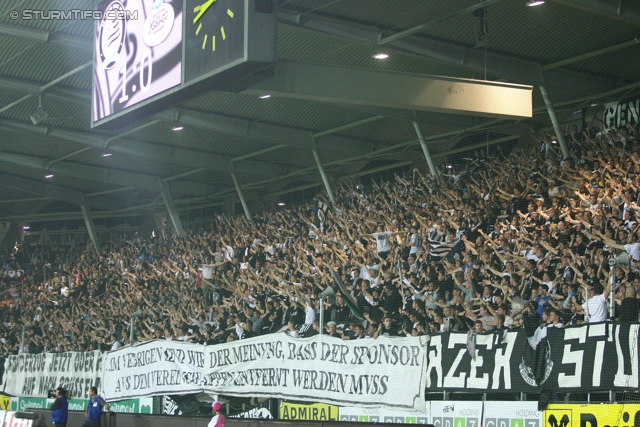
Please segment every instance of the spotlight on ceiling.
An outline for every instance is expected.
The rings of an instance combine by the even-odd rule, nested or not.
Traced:
[[[271,97],[271,94],[265,94],[258,97],[261,99],[267,99]]]
[[[280,202],[276,204],[279,206],[285,206],[285,203],[284,202]]]
[[[30,226],[29,225],[25,225],[24,227],[23,225],[23,230],[26,231],[30,230]]]
[[[104,152],[102,155],[102,157],[108,157],[112,156],[112,153],[110,152]]]
[[[43,121],[48,117],[48,113],[43,109],[41,101],[41,96],[39,99],[39,104],[35,112],[30,116],[30,120],[32,121],[33,125],[36,125]]]
[[[179,131],[184,129],[184,126],[180,124],[174,124],[171,129],[173,130],[171,131]]]
[[[48,179],[52,178],[54,175],[52,174],[48,174],[44,176],[46,177],[44,178]]]
[[[526,5],[530,7],[537,6],[541,5],[545,3],[545,0],[527,0]]]
[[[373,55],[373,58],[378,59],[386,59],[390,56],[386,53],[382,52],[378,52]]]

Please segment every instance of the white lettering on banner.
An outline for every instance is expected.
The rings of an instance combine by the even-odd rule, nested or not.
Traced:
[[[628,123],[636,123],[639,121],[640,113],[640,98],[631,100],[627,100],[619,102],[606,104],[603,116],[604,127],[609,128],[615,126],[619,128],[623,127]]]
[[[29,397],[46,397],[49,390],[62,386],[75,396],[84,396],[90,386],[100,386],[100,375],[102,368],[102,352],[97,351],[13,355],[8,357],[5,363],[5,374],[3,380],[2,389],[4,393]]]
[[[431,372],[435,371],[437,378],[437,382],[434,387],[443,387],[442,355],[442,335],[431,336],[429,343],[428,365],[426,372],[426,387],[428,388],[432,387],[431,380]]]
[[[504,385],[511,388],[511,358],[515,344],[517,333],[506,333],[499,346],[494,344],[494,340],[498,340],[499,336],[494,334],[484,335],[477,335],[475,339],[476,356],[475,360],[471,359],[468,372],[459,368],[464,359],[468,359],[467,334],[449,334],[447,348],[457,351],[455,357],[446,375],[442,379],[442,343],[440,337],[433,337],[429,344],[429,364],[427,370],[427,388],[431,385],[431,374],[434,369],[439,377],[437,387],[452,388],[462,388],[487,389],[491,382],[491,389],[500,389],[500,376],[504,377]],[[484,358],[481,354],[485,354],[489,362],[488,367],[483,367]],[[439,356],[434,360],[430,360],[436,345],[435,353]]]
[[[178,393],[197,393],[202,391],[206,379],[203,372],[205,357],[204,346],[172,341],[150,341],[133,347],[122,348],[106,354],[104,363],[103,384],[103,390],[110,399],[122,399],[174,392]]]
[[[478,368],[482,368],[483,357],[477,354],[475,360],[471,359],[471,363],[469,375],[467,382],[467,387],[472,388],[479,388],[484,389],[488,388],[489,376],[486,372],[479,377],[477,375]],[[480,346],[485,345],[488,350],[493,348],[492,344],[493,344],[494,335],[476,335],[476,349]]]
[[[284,333],[207,347],[167,341],[153,341],[131,348],[124,348],[106,354],[104,366],[104,392],[111,399],[123,399],[156,394],[205,392],[224,395],[277,397],[301,400],[312,400],[327,403],[424,410],[425,404],[424,398],[426,357],[426,338],[381,338],[373,340],[342,341],[323,336],[295,340]],[[392,369],[402,368],[403,375],[391,375]]]
[[[589,326],[588,337],[606,337],[606,329],[607,325],[603,323],[604,324],[597,324]],[[594,362],[603,360],[604,356],[605,342],[601,340],[596,342],[596,349],[594,357]],[[599,387],[601,379],[601,369],[593,369],[592,380],[592,387]]]
[[[639,386],[638,373],[638,357],[637,344],[640,325],[636,324],[629,325],[629,333],[627,345],[629,349],[637,349],[630,352],[631,359],[629,363],[631,367],[631,376],[624,373],[624,363],[617,363],[617,371],[614,380],[614,385],[619,387],[632,388],[636,388]],[[622,344],[620,341],[620,332],[621,328],[617,326],[615,334],[615,341],[617,357],[618,362],[624,360],[622,349]],[[610,339],[614,335],[609,329],[609,335]],[[610,328],[614,326],[610,324]]]
[[[449,349],[455,348],[456,345],[465,346],[459,350],[454,361],[451,366],[444,379],[443,386],[446,388],[465,388],[466,377],[466,373],[462,372],[457,376],[454,375],[467,350],[466,346],[467,338],[466,334],[450,334],[448,346]]]
[[[506,333],[501,343],[506,344],[506,346],[503,351],[498,347],[496,348],[494,356],[494,367],[492,381],[492,389],[501,389],[500,385],[500,377],[503,376],[504,380],[504,385],[502,389],[511,389],[511,367],[510,362],[515,344],[517,334]]]
[[[558,374],[558,383],[561,388],[577,388],[581,387],[582,371],[582,363],[584,352],[583,350],[572,351],[572,344],[569,343],[564,345],[564,350],[562,362],[563,365],[573,365],[575,368],[575,372],[573,375],[562,372]],[[564,330],[564,340],[569,341],[577,339],[580,345],[586,343],[587,331],[587,327],[582,327],[580,328],[568,328]]]

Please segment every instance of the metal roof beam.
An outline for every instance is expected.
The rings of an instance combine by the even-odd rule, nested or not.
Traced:
[[[251,138],[278,144],[311,150],[313,146],[312,132],[307,130],[291,128],[279,125],[266,123],[212,113],[206,113],[180,108],[173,108],[155,116],[159,120],[175,123],[177,117],[182,124],[208,130]],[[353,153],[363,153],[370,149],[374,149],[373,144],[367,141],[361,141],[349,138],[325,135],[316,139],[317,147],[320,151],[333,151]],[[56,97],[85,105],[89,105],[91,97],[91,92],[61,87],[47,89],[43,94],[47,96]],[[0,87],[10,90],[34,95],[39,93],[42,87],[40,83],[0,76]],[[242,162],[236,161],[236,173],[255,173],[260,170],[265,170],[265,174],[277,174],[282,166],[259,162]],[[197,161],[203,162],[203,153],[197,152]],[[229,172],[227,164],[221,172]],[[211,165],[216,162],[210,162],[207,168],[212,169]],[[82,143],[82,139],[73,141]],[[232,159],[225,157],[225,162]],[[177,159],[172,155],[172,160]]]
[[[339,103],[450,113],[514,118],[531,117],[532,103],[532,86],[448,77],[442,77],[320,64],[289,62],[276,68],[274,77],[257,84],[242,92],[257,95],[268,93],[275,96],[324,102]],[[489,98],[493,102],[485,102]]]
[[[20,25],[5,23],[0,23],[0,35],[5,36],[18,38],[37,43],[50,43],[66,47],[83,50],[89,53],[93,51],[93,43],[91,39],[50,32],[49,31],[25,27]]]
[[[0,129],[16,132],[50,137],[80,144],[102,150],[106,149],[144,158],[179,164],[230,173],[231,172],[230,157],[180,148],[161,145],[126,139],[114,138],[105,138],[97,134],[87,132],[75,131],[40,125],[34,125],[12,120],[0,120]],[[235,165],[238,173],[261,175],[275,175],[288,172],[286,167],[257,161],[246,161]],[[60,157],[49,162],[48,167],[64,158]],[[72,154],[80,154],[79,150]]]
[[[508,141],[519,138],[519,135],[510,135],[493,140],[469,146],[434,154],[433,158],[441,158],[448,155],[472,150]],[[340,177],[336,180],[340,181],[369,174],[383,171],[411,164],[414,162],[412,161],[402,161],[399,162],[375,168],[364,170]],[[323,185],[322,181],[316,182],[318,181],[291,188],[286,189],[270,194],[275,195],[280,195],[315,187],[319,187]]]
[[[589,12],[601,15],[631,24],[640,25],[640,8],[637,2],[631,1],[622,2],[618,0],[550,0],[557,3]]]
[[[549,86],[575,87],[576,83],[584,85],[596,86],[611,83],[607,79],[576,71],[560,69],[547,72],[544,76],[544,82],[539,69],[540,64],[535,61],[516,58],[500,53],[486,52],[476,49],[449,42],[433,40],[423,37],[410,39],[406,39],[389,41],[386,46],[392,49],[443,63],[475,70],[481,72],[485,72],[485,64],[487,73],[497,78],[506,79],[513,82],[538,86],[545,83]],[[286,8],[279,8],[278,17],[280,23],[285,24],[369,46],[375,46],[378,39],[379,32],[374,29],[362,27],[342,21],[320,17],[310,13],[301,14]]]
[[[204,113],[181,108],[175,108],[166,111],[156,116],[165,120],[175,120],[176,116],[179,122],[186,125],[212,130],[218,132],[236,135],[309,150],[315,149],[312,133],[308,131],[284,126],[211,113]],[[320,151],[334,151],[352,153],[364,153],[373,149],[374,143],[331,135],[327,135],[316,139],[315,143]],[[235,171],[240,172],[238,163]]]
[[[91,103],[91,92],[72,88],[58,86],[49,88],[41,92],[42,84],[28,80],[14,78],[6,76],[0,76],[0,88],[8,90],[36,95],[40,94],[60,99],[66,101],[70,101],[85,104]]]
[[[78,178],[109,183],[116,185],[127,186],[132,186],[161,193],[162,189],[159,183],[159,177],[138,173],[70,163],[60,162],[49,167],[48,171],[54,174],[60,174]],[[11,154],[4,152],[0,152],[0,161],[8,163],[27,167],[44,171],[47,165],[47,160],[23,155]],[[195,182],[173,181],[171,187],[175,193],[195,195],[212,194],[216,191],[215,187],[205,184]]]
[[[75,205],[80,206],[83,202],[81,192],[64,187],[52,184],[48,182],[42,182],[5,174],[0,175],[0,185],[34,194],[45,196],[54,200],[58,200]],[[112,211],[121,208],[120,202],[103,198],[97,198],[89,201],[88,205],[93,208],[106,211]]]
[[[392,42],[413,34],[418,33],[428,28],[433,26],[463,15],[470,14],[476,10],[498,2],[503,0],[485,0],[463,9],[458,10],[448,15],[432,20],[428,22],[392,35],[387,37],[381,38],[378,45],[381,45]]]

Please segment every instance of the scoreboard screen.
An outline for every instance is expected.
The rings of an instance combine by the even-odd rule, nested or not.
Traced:
[[[276,59],[276,41],[277,17],[275,0],[106,0],[97,5],[104,18],[96,23],[94,35],[94,56],[91,127],[117,129],[167,109],[187,99],[238,81],[273,64]]]
[[[92,120],[95,127],[106,119],[112,119],[125,112],[132,107],[182,83],[182,68],[183,0],[108,0],[98,5],[98,9],[104,12],[103,19],[96,24],[95,41],[93,87],[93,109]],[[113,13],[119,11],[124,12],[126,7],[127,13]]]

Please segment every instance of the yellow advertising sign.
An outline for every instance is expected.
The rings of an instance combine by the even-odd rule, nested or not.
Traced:
[[[301,404],[282,401],[279,410],[279,420],[295,420],[318,421],[338,421],[338,406],[319,403],[307,404]]]
[[[11,397],[3,394],[0,394],[0,409],[3,410],[10,410],[11,402]]]
[[[544,412],[543,423],[543,427],[603,427],[607,426],[626,427],[631,427],[640,426],[640,404],[595,404],[577,405],[553,404],[548,406]]]

